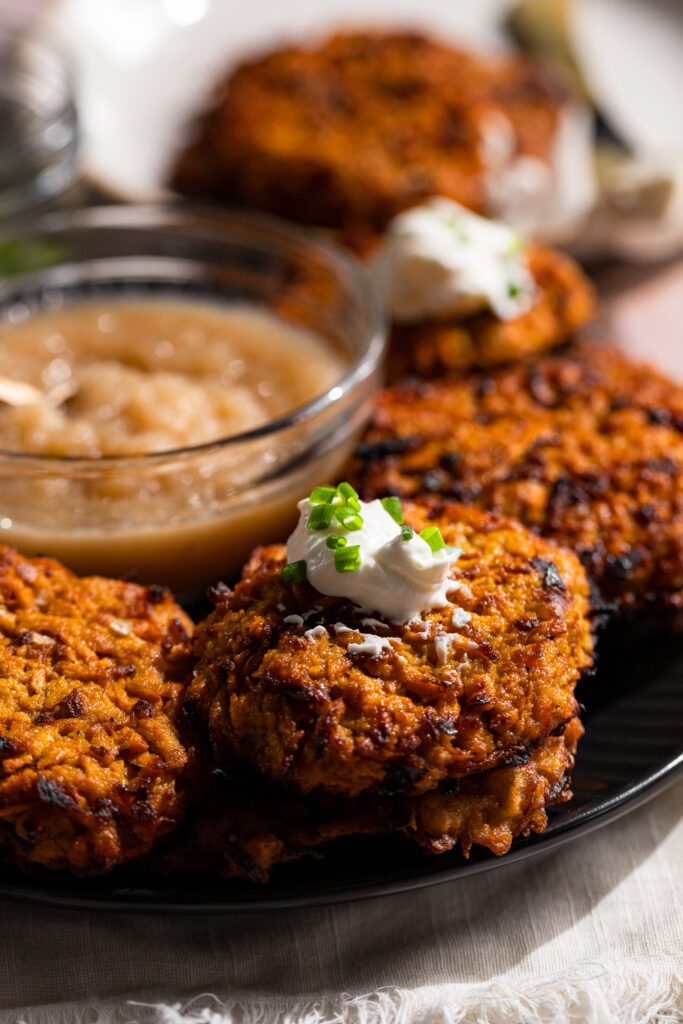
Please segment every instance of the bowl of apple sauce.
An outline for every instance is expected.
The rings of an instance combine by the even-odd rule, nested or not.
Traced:
[[[314,236],[261,216],[184,207],[111,207],[50,215],[0,239],[0,540],[27,555],[48,553],[79,573],[97,573],[170,586],[185,600],[196,599],[213,580],[234,578],[254,545],[284,538],[293,526],[297,501],[322,479],[335,479],[366,421],[379,377],[386,335],[380,305],[363,271],[348,256]]]

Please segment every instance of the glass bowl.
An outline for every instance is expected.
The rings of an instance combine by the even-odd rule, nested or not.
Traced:
[[[0,540],[27,555],[48,553],[81,574],[96,573],[168,585],[185,601],[197,599],[211,582],[234,579],[254,546],[286,538],[297,518],[296,504],[314,485],[336,480],[369,414],[385,344],[385,328],[379,303],[362,269],[350,257],[315,237],[260,215],[172,205],[161,207],[103,207],[53,214],[25,226],[21,233],[0,239],[0,247],[14,252],[12,275],[0,281],[0,324],[16,323],[30,316],[88,300],[152,297],[246,304],[313,331],[322,344],[343,355],[347,372],[329,390],[285,416],[250,431],[208,443],[158,453],[96,457],[69,457],[0,451]]]

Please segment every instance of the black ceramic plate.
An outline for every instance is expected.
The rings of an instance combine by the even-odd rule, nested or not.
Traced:
[[[77,908],[166,913],[240,913],[345,902],[433,885],[507,865],[539,854],[608,822],[645,802],[683,773],[683,633],[659,635],[646,629],[635,640],[633,627],[610,630],[601,640],[598,673],[583,682],[578,697],[586,706],[586,735],[580,744],[573,780],[574,800],[550,811],[550,824],[544,833],[516,843],[502,859],[476,847],[468,861],[457,852],[434,857],[426,856],[410,843],[367,838],[341,841],[321,860],[308,859],[280,867],[266,887],[202,876],[189,880],[160,879],[155,888],[135,886],[123,871],[95,880],[79,880],[46,872],[29,876],[5,871],[0,881],[0,895],[27,902]]]

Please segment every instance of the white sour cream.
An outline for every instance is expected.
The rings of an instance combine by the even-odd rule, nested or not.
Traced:
[[[401,540],[401,528],[384,508],[380,500],[360,503],[363,523],[360,530],[347,532],[334,521],[328,528],[310,531],[307,527],[313,504],[307,498],[299,503],[300,519],[287,544],[288,562],[306,561],[306,577],[315,589],[326,595],[346,598],[356,603],[364,611],[378,613],[397,622],[404,622],[426,610],[445,606],[448,602],[447,594],[456,587],[449,578],[449,572],[461,553],[458,549],[443,549],[433,552],[427,542],[414,533],[410,540]],[[332,535],[344,535],[349,546],[359,545],[361,562],[359,569],[341,573],[335,568],[334,551],[326,547],[326,538]]]
[[[353,642],[349,644],[347,649],[350,654],[367,654],[373,657],[380,657],[385,651],[389,651],[393,650],[391,641],[387,638],[378,637],[371,634],[361,634],[362,638],[361,642],[357,643]]]
[[[560,110],[549,163],[528,154],[518,155],[515,131],[509,120],[502,112],[492,110],[482,122],[481,155],[486,172],[489,213],[528,235],[556,244],[575,239],[584,217],[595,206],[598,196],[594,166],[593,113],[583,106],[569,103]]]
[[[453,625],[457,628],[460,628],[467,624],[471,621],[471,614],[465,610],[459,607],[454,609],[451,620]]]
[[[501,320],[513,319],[529,309],[535,299],[535,282],[527,266],[524,240],[515,230],[504,224],[478,216],[453,200],[436,197],[399,215],[390,222],[384,239],[371,264],[370,271],[393,318],[401,322],[466,315],[481,309],[489,309]]]

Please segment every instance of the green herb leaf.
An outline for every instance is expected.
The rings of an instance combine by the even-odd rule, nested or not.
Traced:
[[[335,569],[339,572],[349,572],[358,570],[361,565],[360,545],[353,545],[335,550],[334,557]]]
[[[333,506],[330,504],[319,504],[312,507],[307,526],[308,530],[320,530],[327,529],[330,525],[333,513]]]
[[[306,580],[306,564],[305,560],[301,560],[285,565],[282,570],[282,577],[285,583],[292,584]]]
[[[381,503],[386,512],[388,513],[397,524],[402,525],[404,521],[400,502],[397,497],[386,497],[381,499]]]
[[[407,524],[403,524],[401,531],[401,541],[407,541],[411,540],[414,535],[414,531],[412,527]]]
[[[438,527],[434,526],[429,526],[420,531],[419,535],[429,546],[434,553],[447,547]]]
[[[43,269],[64,261],[68,258],[68,252],[62,247],[50,242],[39,240],[8,239],[0,243],[0,276],[10,276],[14,274]]]

